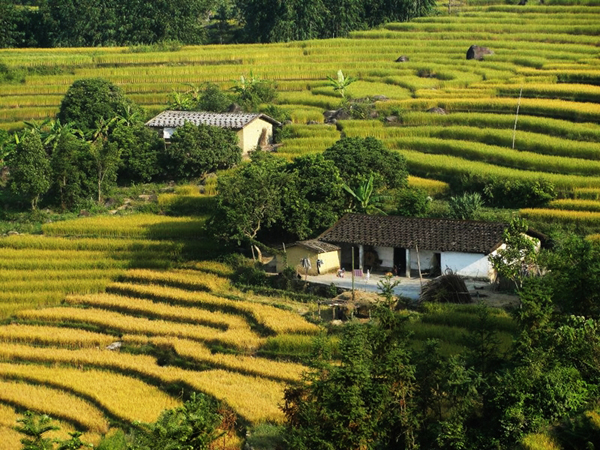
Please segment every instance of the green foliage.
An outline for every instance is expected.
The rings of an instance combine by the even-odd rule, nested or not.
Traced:
[[[239,243],[243,241],[254,240],[261,229],[270,227],[282,217],[282,194],[290,187],[290,176],[285,171],[286,161],[267,153],[255,152],[252,155],[252,162],[241,167],[235,172],[218,176],[218,191],[216,212],[210,224],[210,228],[213,234],[222,239]]]
[[[600,318],[600,250],[597,244],[572,234],[556,236],[554,252],[548,255],[544,262],[550,273],[547,278],[552,285],[554,293],[554,300],[565,313]]]
[[[8,163],[10,171],[10,188],[15,194],[19,195],[29,202],[33,210],[37,209],[38,201],[50,188],[50,182],[51,170],[49,158],[44,150],[40,137],[38,133],[33,132],[24,134],[14,153],[10,157]]]
[[[94,174],[97,187],[97,200],[99,204],[102,202],[104,193],[114,185],[117,176],[117,172],[120,162],[120,156],[121,150],[116,142],[110,142],[108,139],[112,124],[116,121],[116,117],[108,121],[102,118],[96,123],[96,127],[92,132],[92,137],[90,141],[90,154],[93,162]]]
[[[397,299],[393,290],[402,283],[397,279],[395,280],[393,275],[389,273],[384,276],[384,278],[377,283],[378,293],[383,299],[384,304],[392,311],[397,303]]]
[[[171,143],[164,151],[164,167],[166,176],[178,179],[187,179],[198,178],[208,173],[221,169],[229,168],[241,162],[241,150],[238,144],[238,136],[231,130],[205,125],[196,126],[188,122],[178,128],[171,138]]]
[[[486,203],[492,206],[510,208],[537,207],[543,206],[556,197],[554,184],[543,178],[535,179],[509,179],[490,176],[477,175],[472,173],[468,176],[462,177],[460,181],[460,189],[475,192],[483,192]]]
[[[257,238],[259,231],[286,233],[291,234],[300,239],[308,238],[330,227],[337,221],[345,206],[342,181],[337,168],[331,161],[324,159],[322,155],[310,155],[297,158],[291,163],[267,153],[253,152],[251,163],[242,167],[236,172],[218,177],[217,209],[212,228],[216,235],[224,239],[240,242]]]
[[[235,96],[235,101],[246,111],[256,111],[260,104],[269,103],[273,102],[277,97],[277,92],[273,83],[266,80],[262,80],[251,72],[249,77],[241,76],[240,78],[231,89]]]
[[[137,434],[130,448],[134,450],[162,450],[166,449],[195,450],[208,450],[213,442],[228,431],[217,429],[222,424],[225,411],[219,411],[220,405],[213,399],[203,394],[192,393],[190,399],[181,406],[177,408],[163,412],[155,424],[144,425],[144,432]]]
[[[40,8],[29,11],[30,21],[37,24],[37,29],[27,29],[28,34],[32,46],[73,47],[150,44],[161,43],[155,47],[144,48],[136,47],[131,51],[155,51],[165,47],[172,48],[175,41],[187,44],[202,44],[205,38],[205,32],[199,17],[205,17],[213,2],[204,0],[180,1],[182,0],[169,1],[161,0],[149,3],[142,3],[131,0],[120,1],[110,0],[100,3],[89,0],[80,1],[77,5],[65,0],[50,0],[42,3]]]
[[[465,193],[461,196],[453,197],[449,200],[450,216],[451,218],[465,220],[472,220],[476,219],[479,211],[483,205],[483,201],[481,195],[476,192],[472,193]]]
[[[343,188],[351,197],[350,211],[354,211],[365,214],[379,214],[386,215],[382,208],[384,201],[391,197],[374,193],[374,177],[372,173],[368,180],[364,181],[355,189],[350,188],[348,185],[344,184]]]
[[[345,96],[345,92],[346,88],[354,82],[359,79],[349,76],[345,76],[340,68],[337,73],[337,78],[334,78],[327,75],[328,85],[333,88],[334,92],[338,92],[344,100]]]
[[[286,389],[283,410],[286,415],[288,430],[286,440],[290,448],[311,450],[397,448],[416,448],[414,432],[417,425],[413,397],[416,387],[414,368],[409,362],[408,354],[403,340],[397,337],[402,334],[401,320],[388,311],[382,310],[379,317],[383,326],[352,324],[346,326],[340,346],[340,364],[333,364],[316,356],[313,371],[307,374],[302,382]],[[314,354],[327,356],[317,348]]]
[[[397,207],[396,214],[401,216],[410,217],[422,217],[426,216],[431,204],[431,199],[425,190],[418,188],[408,187],[399,191],[396,196],[396,201]]]
[[[90,78],[76,81],[70,86],[61,103],[58,118],[62,123],[72,123],[87,135],[97,128],[99,121],[108,121],[122,114],[127,110],[136,110],[136,105],[126,97],[121,89],[109,81],[99,78]]]
[[[311,0],[307,1],[293,0],[282,2],[271,0],[235,0],[245,22],[244,33],[247,40],[257,42],[285,42],[295,40],[317,39],[346,36],[350,31],[362,29],[390,21],[404,21],[427,14],[432,11],[435,3],[428,0],[423,2],[410,2],[375,0],[364,1],[352,0]]]
[[[503,235],[503,241],[506,247],[498,250],[495,255],[490,256],[490,262],[499,275],[513,282],[517,290],[521,289],[526,278],[537,271],[539,256],[537,247],[538,239],[527,237],[528,226],[526,220],[515,217],[509,224]]]
[[[118,172],[118,178],[119,182],[128,184],[133,182],[138,183],[149,182],[159,174],[159,158],[164,147],[164,144],[155,131],[150,129],[140,122],[129,126],[123,123],[117,126],[111,134],[108,141],[116,144],[120,151],[120,166]]]
[[[15,427],[15,430],[26,436],[20,440],[23,445],[23,450],[49,450],[54,448],[52,439],[44,437],[43,435],[50,431],[58,430],[59,428],[52,423],[52,419],[46,415],[37,415],[29,411],[27,411],[22,419],[17,420],[21,425]]]
[[[15,139],[11,136],[4,130],[0,130],[0,162],[5,161],[14,150],[16,146]]]
[[[225,93],[216,85],[212,83],[207,83],[199,98],[197,109],[201,111],[207,111],[219,113],[225,112],[231,104],[232,102],[229,96]]]
[[[289,189],[283,205],[284,214],[282,220],[282,228],[301,239],[305,239],[325,230],[336,222],[344,208],[343,183],[338,170],[332,161],[324,159],[322,155],[309,155],[297,158],[287,166],[286,170],[290,173]]]
[[[21,440],[23,450],[78,450],[85,447],[93,448],[93,445],[82,442],[80,438],[83,434],[77,431],[69,433],[70,437],[68,440],[61,440],[51,439],[43,436],[48,432],[53,431],[60,430],[60,427],[54,425],[52,419],[46,415],[39,415],[27,410],[22,418],[17,420],[20,425],[16,426],[15,430],[26,436]]]
[[[272,104],[270,104],[260,111],[281,123],[291,120],[291,113],[288,109]]]
[[[381,141],[371,137],[365,138],[342,138],[323,153],[324,158],[333,161],[338,168],[342,177],[349,186],[356,186],[368,180],[372,174],[374,178],[374,186],[376,190],[382,188],[396,189],[405,187],[407,183],[407,173],[405,159],[400,155],[387,149]]]
[[[215,84],[211,83],[206,83],[201,86],[188,83],[189,89],[184,92],[173,91],[170,97],[169,109],[183,111],[204,111],[222,113],[227,111],[233,100]]]
[[[51,161],[52,175],[52,187],[53,201],[61,206],[63,210],[71,209],[83,201],[93,196],[95,190],[93,161],[90,148],[90,144],[71,135],[67,134],[60,137],[52,153]]]

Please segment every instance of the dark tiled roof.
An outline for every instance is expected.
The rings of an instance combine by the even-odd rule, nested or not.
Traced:
[[[225,128],[239,129],[243,128],[248,124],[257,118],[262,119],[277,126],[282,125],[270,117],[263,114],[247,113],[219,113],[188,111],[164,111],[146,123],[147,126],[159,128],[175,128],[183,125],[187,122],[191,122],[195,125],[203,124]]]
[[[340,250],[340,247],[329,243],[317,240],[306,240],[304,241],[299,241],[291,245],[294,246],[300,246],[318,253],[325,253]]]
[[[323,233],[318,239],[326,242],[370,245],[375,246],[405,248],[414,249],[418,244],[419,250],[446,251],[489,254],[501,245],[503,232],[507,225],[503,223],[455,220],[445,219],[429,219],[409,218],[394,216],[372,216],[356,214],[348,214],[342,218],[331,228]]]

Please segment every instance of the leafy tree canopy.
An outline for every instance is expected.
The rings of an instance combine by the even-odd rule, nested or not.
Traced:
[[[166,175],[179,179],[186,179],[197,178],[220,169],[229,168],[241,162],[241,149],[238,145],[238,138],[235,132],[224,128],[205,125],[196,126],[187,122],[172,135],[170,144],[165,151],[165,167]]]
[[[376,190],[381,188],[398,189],[406,186],[408,174],[404,157],[387,149],[381,141],[372,137],[362,138],[354,137],[350,138],[346,137],[341,139],[323,153],[325,159],[333,161],[338,168],[343,179],[350,187],[358,186],[368,180],[372,174],[374,178],[373,186]]]
[[[31,208],[35,210],[41,197],[49,190],[50,186],[51,169],[49,158],[45,151],[38,133],[34,132],[26,132],[21,139],[14,153],[9,157],[8,164],[10,172],[10,187],[13,192],[22,197],[31,204]]]
[[[61,103],[58,118],[63,123],[72,123],[87,134],[97,129],[98,123],[102,120],[107,121],[138,108],[131,100],[126,97],[121,89],[109,81],[99,78],[76,80],[68,90]]]

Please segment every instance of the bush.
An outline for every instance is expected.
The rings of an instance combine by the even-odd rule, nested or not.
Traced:
[[[401,190],[396,197],[397,208],[396,213],[401,216],[412,217],[422,217],[426,215],[431,204],[431,199],[423,189],[408,187],[408,188]]]
[[[474,193],[466,193],[461,196],[451,198],[449,202],[450,214],[450,218],[465,220],[472,220],[476,219],[479,211],[483,205],[483,201],[481,195],[476,192]]]
[[[231,98],[216,85],[212,83],[207,83],[199,98],[197,108],[199,110],[220,113],[227,111],[232,102]]]
[[[554,184],[544,178],[534,179],[508,179],[496,177],[486,177],[472,173],[467,176],[461,178],[457,187],[463,190],[478,192],[482,192],[486,203],[492,206],[506,208],[516,208],[537,207],[542,206],[557,197]]]

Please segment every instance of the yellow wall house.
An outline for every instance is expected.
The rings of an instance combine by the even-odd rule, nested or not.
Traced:
[[[158,131],[163,139],[167,142],[179,126],[183,126],[187,121],[197,126],[201,124],[231,129],[236,131],[239,141],[239,145],[242,149],[242,154],[245,155],[258,146],[262,148],[267,147],[273,143],[273,132],[274,126],[282,126],[279,122],[267,115],[255,113],[219,113],[188,111],[164,111],[146,123],[146,125]]]
[[[286,258],[287,256],[287,265],[296,269],[299,274],[304,275],[307,269],[303,266],[302,260],[306,258],[310,261],[310,267],[308,270],[308,275],[315,275],[338,271],[340,267],[341,248],[335,245],[316,240],[298,241],[288,246],[286,250],[286,257],[282,255],[277,255],[277,272],[281,272],[286,266]]]

